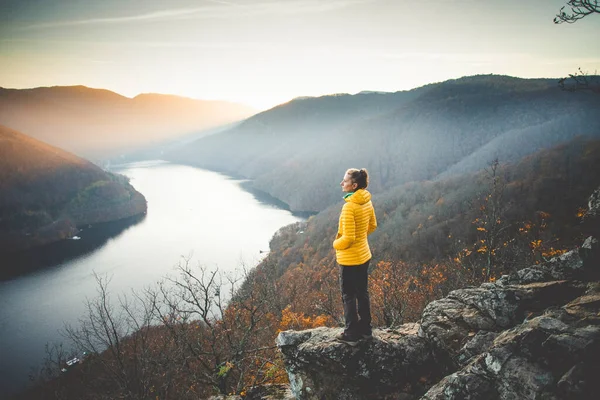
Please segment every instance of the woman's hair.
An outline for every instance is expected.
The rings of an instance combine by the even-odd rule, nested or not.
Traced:
[[[359,169],[352,168],[347,170],[347,172],[352,180],[352,182],[357,184],[357,189],[366,189],[369,183],[368,171],[365,168]]]

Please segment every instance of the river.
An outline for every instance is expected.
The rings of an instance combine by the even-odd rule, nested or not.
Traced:
[[[265,254],[270,239],[279,228],[302,219],[244,190],[241,181],[213,172],[158,160],[133,163],[113,167],[113,171],[128,176],[133,186],[145,196],[148,202],[147,215],[134,221],[127,221],[84,228],[78,235],[80,240],[70,240],[32,252],[18,262],[28,264],[22,268],[37,268],[32,272],[0,282],[0,394],[9,395],[22,389],[28,383],[28,375],[45,357],[45,344],[65,341],[58,331],[67,323],[74,324],[84,314],[85,299],[94,297],[97,289],[94,273],[111,278],[109,289],[113,296],[150,286],[168,274],[175,275],[174,267],[184,260],[225,271],[234,271],[242,265],[255,266]]]

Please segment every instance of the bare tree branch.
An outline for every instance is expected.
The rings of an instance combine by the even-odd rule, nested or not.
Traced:
[[[560,9],[558,14],[554,17],[554,23],[558,24],[563,23],[567,23],[571,24],[576,22],[581,19],[589,15],[596,13],[600,13],[600,4],[598,0],[569,0],[566,6],[564,6]],[[568,5],[571,11],[565,11],[565,9]]]
[[[600,93],[600,78],[597,74],[591,75],[583,71],[580,67],[577,72],[559,80],[559,87],[563,90],[572,92],[579,91],[590,91],[594,93]]]

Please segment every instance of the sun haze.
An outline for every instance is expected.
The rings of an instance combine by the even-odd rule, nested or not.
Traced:
[[[108,89],[129,97],[148,92],[166,93],[202,99],[230,100],[265,109],[299,96],[314,96],[336,93],[355,93],[363,90],[390,91],[409,89],[429,83],[474,74],[503,74],[522,77],[561,77],[578,70],[596,72],[600,64],[600,46],[590,45],[590,39],[600,33],[600,18],[589,18],[572,25],[551,22],[565,0],[498,1],[482,0],[436,0],[424,2],[411,2],[404,0],[230,0],[120,1],[84,2],[72,0],[32,1],[6,0],[0,3],[0,87],[16,88],[61,85],[82,85]]]

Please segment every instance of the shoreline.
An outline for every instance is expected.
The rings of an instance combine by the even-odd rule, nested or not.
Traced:
[[[172,164],[177,164],[202,169],[220,174],[234,180],[240,181],[239,184],[243,190],[253,195],[258,202],[265,204],[272,205],[276,207],[290,212],[294,216],[306,219],[319,213],[318,211],[306,210],[292,210],[289,205],[289,204],[265,191],[254,187],[253,184],[253,179],[243,176],[233,172],[187,162],[176,160],[161,159],[155,161],[165,161]],[[131,162],[143,162],[144,160]]]
[[[76,234],[86,232],[79,240],[73,240],[73,236],[56,240],[43,244],[11,252],[1,252],[0,256],[5,262],[5,268],[0,270],[0,282],[7,281],[38,271],[55,267],[63,262],[83,256],[99,248],[111,239],[116,237],[129,228],[143,221],[147,216],[146,212],[112,221],[83,225],[77,228]]]

